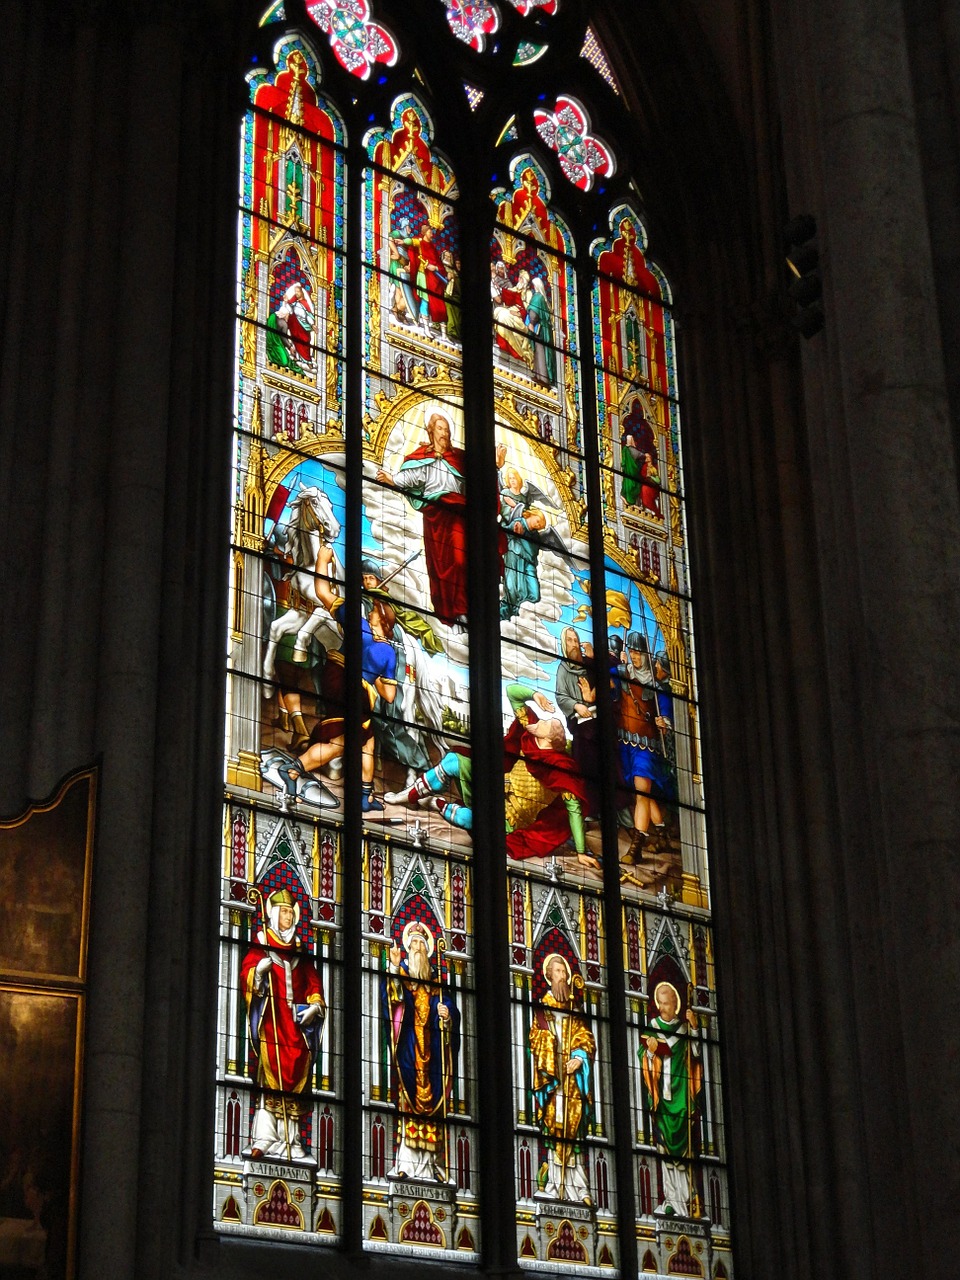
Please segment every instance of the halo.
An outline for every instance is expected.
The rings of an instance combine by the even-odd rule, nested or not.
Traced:
[[[679,1014],[683,1003],[680,997],[679,993],[674,985],[668,981],[662,980],[655,985],[653,992],[653,996],[654,1004],[656,1004],[656,994],[661,988],[665,987],[672,991],[676,1001],[676,1013]]]
[[[435,947],[435,941],[430,929],[420,920],[410,920],[404,927],[401,937],[404,949],[409,952],[410,935],[416,930],[425,936],[428,958],[432,958]]]
[[[447,423],[452,436],[454,428],[453,416],[449,407],[440,401],[431,401],[423,409],[422,429],[427,431],[431,418],[436,415],[443,417]]]
[[[572,978],[572,970],[570,965],[566,958],[561,954],[557,952],[552,952],[546,956],[542,964],[541,969],[544,978],[548,985],[551,985],[548,971],[551,964],[554,960],[559,960],[564,966],[566,970],[568,983]]]

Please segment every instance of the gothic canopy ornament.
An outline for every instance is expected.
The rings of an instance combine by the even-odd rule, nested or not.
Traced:
[[[336,58],[346,70],[364,80],[368,78],[373,65],[379,62],[389,67],[397,64],[398,46],[391,33],[371,20],[369,0],[343,0],[339,3],[333,3],[329,0],[316,0],[307,4],[307,12],[312,21],[328,36]]]
[[[611,176],[615,170],[615,158],[604,142],[590,131],[590,120],[584,107],[574,98],[560,95],[553,112],[538,109],[534,111],[534,122],[539,135],[548,146],[557,153],[563,173],[579,190],[590,191],[597,176]]]

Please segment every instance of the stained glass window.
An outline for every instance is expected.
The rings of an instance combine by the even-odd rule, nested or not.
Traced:
[[[344,510],[342,396],[344,193],[343,125],[319,91],[319,69],[311,48],[292,36],[277,42],[272,69],[253,72],[242,138],[235,475],[222,867],[218,1125],[215,1205],[221,1229],[285,1238],[291,1231],[316,1241],[338,1239],[340,1227],[340,1155],[343,1143],[341,1030],[330,1012],[341,1003],[343,800],[334,727],[344,721],[343,693],[330,678],[336,668],[321,660],[340,650],[341,620],[333,601],[342,584]],[[319,750],[328,752],[326,777],[305,767]],[[323,719],[314,718],[315,699],[323,699]],[[330,725],[323,746],[318,726]]]
[[[371,1156],[364,1178],[365,1247],[398,1252],[454,1253],[463,1260],[476,1259],[481,1238],[477,1202],[472,860],[470,793],[470,653],[466,507],[469,495],[464,447],[459,274],[461,250],[455,175],[432,143],[433,120],[415,95],[395,99],[387,127],[367,134],[364,191],[364,462],[361,576],[371,604],[385,615],[397,655],[396,698],[375,708],[376,790],[384,815],[372,815],[364,844],[365,1104]],[[374,1154],[382,1125],[388,1159]],[[457,787],[456,801],[444,792],[448,783]]]
[[[623,154],[607,140],[626,136],[629,120],[600,118],[583,87],[565,93],[556,0],[436,6],[436,49],[425,49],[401,3],[305,3],[308,26],[288,31],[290,0],[263,15],[274,48],[251,72],[241,148],[236,386],[223,821],[214,1219],[223,1234],[574,1274],[732,1274],[719,1048],[672,296],[650,250]],[[584,16],[576,33],[604,102],[609,68]],[[463,68],[450,101],[434,99],[435,68],[448,57]],[[489,1080],[494,1044],[502,1048],[502,1075]],[[528,86],[542,73],[544,88],[532,110]]]

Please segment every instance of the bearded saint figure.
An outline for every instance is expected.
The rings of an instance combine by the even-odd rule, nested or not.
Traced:
[[[583,1142],[593,1117],[593,1097],[592,1082],[596,1045],[595,1039],[578,1007],[581,1001],[582,979],[573,977],[567,960],[557,952],[545,958],[542,969],[548,989],[535,1013],[529,1034],[529,1045],[534,1067],[533,1082],[534,1112],[548,1151],[546,1181],[540,1194],[550,1198],[590,1203],[589,1187],[582,1157]]]
[[[389,950],[388,972],[382,980],[383,1012],[389,1035],[394,1073],[393,1095],[399,1115],[398,1150],[389,1177],[448,1181],[445,1121],[450,1102],[460,1034],[460,1014],[448,991],[441,984],[439,963],[434,967],[435,939],[424,923],[410,920],[402,932],[403,949],[396,941]]]
[[[318,1052],[326,1010],[320,978],[312,959],[304,953],[297,935],[301,906],[289,890],[282,889],[269,896],[263,906],[267,924],[256,933],[256,944],[248,951],[241,965],[240,981],[248,1009],[250,1040],[257,1057],[258,1104],[254,1119],[251,1154],[252,1158],[307,1159],[301,1137],[301,1121],[311,1113],[310,1076]]]

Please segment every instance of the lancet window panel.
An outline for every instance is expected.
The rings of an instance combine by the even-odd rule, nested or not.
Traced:
[[[501,637],[557,653],[560,625],[577,625],[590,618],[585,587],[589,581],[587,474],[580,438],[580,419],[577,407],[578,378],[575,363],[565,357],[569,388],[547,395],[513,387],[496,367],[495,374],[497,497],[502,559],[500,595]]]
[[[613,376],[601,369],[598,383],[601,459],[604,470],[612,479],[605,482],[604,501],[612,517],[675,523],[680,520],[683,492],[682,471],[679,447],[679,413],[676,405],[666,398],[651,391],[638,380]],[[649,492],[641,495],[640,486],[649,485]],[[678,540],[682,540],[682,531],[678,531]]]
[[[329,1243],[339,1240],[344,1118],[342,1104],[342,782],[334,774],[342,751],[327,755],[328,777],[315,776],[310,755],[333,738],[322,726],[345,717],[342,692],[331,679],[343,638],[332,603],[343,582],[344,525],[342,368],[344,162],[340,119],[317,94],[318,67],[308,46],[283,36],[275,46],[275,65],[249,76],[252,106],[244,121],[242,149],[237,349],[238,357],[227,701],[224,829],[214,1210],[217,1227],[225,1233]]]
[[[575,1273],[614,1268],[618,1258],[616,1197],[611,1175],[614,1163],[611,1066],[603,908],[600,896],[561,879],[555,862],[547,866],[548,876],[513,873],[508,877],[512,994],[517,1202],[517,1256],[521,1266]]]
[[[300,1159],[307,1170],[317,1163],[316,1130],[296,1129],[294,1118],[307,1119],[325,1105],[334,1105],[342,1086],[342,1053],[337,1032],[329,1020],[330,1007],[340,1003],[340,969],[322,954],[303,949],[298,966],[306,975],[295,994],[320,995],[319,1012],[309,1024],[312,1038],[318,1041],[314,1065],[286,1054],[282,1036],[282,1008],[273,1008],[276,989],[269,991],[259,1005],[256,980],[250,970],[261,950],[253,937],[248,942],[225,948],[222,998],[232,1014],[236,989],[254,1009],[254,1018],[248,1017],[249,1009],[241,1008],[222,1035],[220,1071],[221,1093],[226,1097],[230,1089],[240,1089],[245,1101],[239,1117],[224,1125],[218,1141],[218,1159],[232,1158],[235,1172],[243,1160],[275,1155],[284,1160]],[[262,1071],[258,1068],[261,1054],[264,1060]],[[310,1003],[306,997],[298,1005]]]
[[[261,27],[280,22],[285,22],[287,17],[284,0],[275,0],[262,15],[259,22]]]
[[[664,304],[670,301],[669,288],[655,264],[648,261],[643,251],[647,242],[642,224],[628,206],[620,206],[610,215],[612,237],[593,246],[598,273],[593,293],[594,355],[597,366],[598,421],[604,477],[604,504],[609,518],[637,529],[645,524],[664,524],[664,534],[676,543],[683,542],[682,511],[678,502],[682,487],[676,395],[675,345],[672,318]]]
[[[499,194],[492,254],[495,392],[500,389],[496,440],[501,538],[500,622],[508,869],[528,873],[509,875],[517,1193],[517,1258],[525,1266],[578,1271],[614,1267],[619,1256],[615,1210],[609,1033],[604,982],[599,756],[596,740],[597,688],[588,527],[588,489],[572,237],[550,206],[550,183],[534,156],[523,154],[511,163],[512,190]]]
[[[363,875],[364,910],[363,927],[364,1007],[363,1030],[363,1239],[367,1249],[476,1261],[480,1244],[478,1146],[475,1081],[477,1069],[472,877],[469,861],[443,853],[426,835],[417,815],[404,825],[388,825],[383,836],[368,834],[365,841]]]
[[[379,626],[396,653],[392,699],[382,699],[373,719],[378,751],[375,786],[391,822],[405,825],[415,809],[430,844],[467,849],[471,841],[470,670],[466,511],[469,493],[464,449],[462,392],[450,369],[434,368],[430,379],[418,376],[414,386],[392,384],[392,398],[381,392],[377,419],[372,422],[364,446],[361,517],[363,605],[371,627]]]
[[[460,242],[456,208],[457,186],[450,164],[432,147],[433,121],[420,99],[409,92],[393,101],[388,127],[369,131],[364,142],[371,163],[364,173],[363,287],[367,320],[364,343],[364,479],[362,487],[362,552],[365,589],[382,593],[398,655],[396,696],[390,707],[381,706],[374,719],[379,731],[378,790],[386,806],[387,821],[404,827],[414,822],[432,848],[469,849],[472,830],[467,557],[467,506],[469,498],[465,448],[465,419],[460,361]]]
[[[670,291],[660,271],[646,256],[646,232],[630,205],[618,205],[609,213],[610,238],[595,241],[591,251],[597,273],[592,293],[601,501],[604,520],[604,601],[619,781],[617,847],[626,868],[623,884],[627,896],[666,889],[692,904],[706,906],[708,891],[694,657],[681,472],[673,325],[669,311]]]
[[[602,483],[604,506],[609,519],[631,529],[645,528],[658,532],[662,540],[680,548],[685,543],[681,462],[678,448],[677,411],[664,400],[649,394],[641,387],[614,380],[600,389],[607,398],[601,408],[604,432],[601,438]]]
[[[680,1223],[690,1222],[691,1251],[711,1275],[718,1264],[731,1272],[728,1189],[719,1050],[719,1018],[714,972],[712,933],[703,913],[691,913],[671,903],[667,910],[630,906],[624,908],[624,958],[627,982],[627,1023],[629,1054],[636,1067],[630,1074],[638,1200],[637,1234],[646,1241],[662,1272],[670,1273]]]
[[[644,382],[652,391],[675,399],[677,395],[674,338],[668,309],[672,301],[669,285],[659,268],[646,256],[647,238],[643,224],[631,206],[624,204],[614,208],[608,217],[609,235],[594,242],[592,252],[597,273],[594,294],[594,325],[597,364],[611,374]]]
[[[393,102],[389,127],[368,132],[365,145],[372,165],[364,174],[364,291],[367,326],[366,365],[372,379],[378,372],[406,386],[414,382],[414,368],[458,363],[461,324],[460,303],[460,236],[456,209],[457,183],[449,163],[432,148],[433,122],[417,96],[407,93]]]
[[[554,398],[557,410],[563,412],[568,400],[571,417],[579,414],[579,378],[568,358],[577,354],[579,346],[573,263],[574,241],[567,225],[551,210],[551,187],[544,168],[534,155],[522,152],[509,163],[510,185],[493,191],[497,219],[491,243],[491,289],[494,323],[494,348],[496,376],[506,385],[524,386],[531,383],[541,396]]]
[[[368,317],[366,363],[371,375],[381,373],[384,378],[410,385],[416,364],[459,363],[461,336],[461,251],[455,205],[428,196],[424,189],[381,174],[378,182],[393,193],[381,211],[385,219],[382,235],[370,235],[374,245],[371,260],[365,268],[365,310]]]
[[[215,1221],[222,1231],[280,1239],[293,1232],[318,1242],[338,1237],[343,1117],[338,1099],[342,1089],[342,1029],[335,1012],[341,1007],[341,892],[340,833],[335,829],[236,801],[226,806],[224,827],[214,1200]]]
[[[531,382],[544,395],[561,393],[569,381],[562,354],[577,355],[577,327],[570,294],[573,284],[573,274],[568,260],[546,249],[533,238],[498,228],[491,241],[491,292],[493,301],[495,353],[500,371],[506,374],[515,374]]]
[[[264,382],[273,390],[280,388],[301,394],[318,407],[313,414],[318,431],[338,415],[342,390],[337,362],[342,358],[341,336],[345,301],[341,284],[327,285],[311,264],[311,259],[302,246],[282,248],[270,273],[247,273],[250,279],[258,275],[256,287],[245,294],[243,301],[243,344],[248,368],[257,365],[265,370]],[[339,256],[335,266],[340,270]]]
[[[286,229],[330,254],[342,243],[344,226],[343,190],[338,190],[338,180],[344,164],[342,145],[333,139],[343,136],[338,122],[319,106],[315,108],[312,122],[319,133],[291,123],[282,117],[254,108],[248,114],[249,139],[244,149],[245,178],[240,201],[241,210],[250,218],[250,241],[253,252],[264,252]],[[298,50],[294,49],[288,57],[295,66]]]
[[[448,162],[432,148],[433,122],[419,98],[409,93],[393,101],[388,128],[369,131],[365,143],[371,163],[364,173],[363,289],[365,302],[362,563],[365,590],[386,583],[399,658],[397,698],[373,717],[380,734],[377,780],[385,808],[378,840],[376,814],[367,822],[364,872],[364,1247],[371,1250],[478,1261],[480,1241],[471,867],[472,819],[466,514],[469,497],[465,449],[465,415],[460,367],[460,246],[455,179]]]
[[[239,1235],[290,1244],[294,1242],[325,1246],[337,1245],[342,1240],[342,1194],[340,1178],[344,1124],[342,1108],[316,1096],[310,1112],[297,1111],[296,1121],[302,1142],[308,1143],[303,1159],[281,1157],[285,1162],[285,1177],[276,1178],[275,1158],[263,1161],[248,1159],[239,1162],[233,1154],[237,1149],[243,1157],[242,1133],[245,1124],[257,1124],[258,1107],[251,1093],[242,1086],[230,1082],[218,1088],[216,1117],[217,1163],[214,1178],[214,1221],[217,1230],[225,1235]],[[277,1122],[280,1128],[294,1120],[294,1102],[290,1103],[286,1117]],[[244,1178],[244,1165],[252,1176]]]
[[[491,300],[494,324],[494,375],[500,571],[501,697],[504,726],[504,786],[509,866],[527,860],[538,869],[547,859],[578,857],[598,872],[596,858],[587,859],[586,828],[591,773],[596,774],[596,759],[582,759],[585,770],[571,757],[572,729],[578,721],[558,708],[558,691],[567,679],[566,650],[577,663],[592,652],[585,462],[583,455],[581,382],[577,349],[578,326],[571,232],[550,206],[550,184],[542,165],[532,154],[521,153],[509,164],[510,187],[494,192],[497,220],[491,245]]]
[[[547,653],[526,650],[516,645],[503,645],[501,659],[507,678],[504,689],[503,780],[507,854],[510,866],[522,863],[536,870],[562,866],[564,875],[600,886],[601,880],[599,857],[600,837],[594,800],[598,792],[598,772],[595,758],[587,758],[581,765],[574,753],[584,744],[573,736],[558,703],[555,651]]]
[[[692,673],[692,638],[689,599],[668,590],[661,575],[634,573],[624,573],[611,553],[607,560],[604,582],[608,625],[609,660],[618,730],[627,735],[634,730],[655,744],[673,778],[670,791],[678,802],[690,807],[703,808],[703,792],[698,741],[690,742],[682,751],[671,735],[683,731],[684,722],[697,719],[696,691]],[[639,554],[631,543],[624,557],[633,569]],[[640,717],[633,730],[627,720]],[[649,705],[634,705],[639,696]]]
[[[241,363],[248,373],[264,365],[283,378],[318,386],[317,367],[321,352],[329,358],[339,355],[343,313],[344,166],[343,127],[338,115],[317,92],[318,67],[307,45],[288,37],[275,45],[275,71],[258,70],[250,75],[252,107],[245,120],[242,151],[239,310],[250,325],[240,327]],[[262,336],[250,331],[262,327]]]
[[[339,810],[340,779],[329,776],[342,752],[320,749],[322,742],[342,738],[333,721],[343,717],[342,640],[344,577],[344,482],[342,439],[334,435],[332,451],[318,456],[252,439],[250,463],[237,509],[238,543],[234,552],[234,583],[228,689],[227,780],[235,786],[277,795],[280,803],[301,803],[316,810]],[[308,786],[303,778],[322,765],[327,779]]]

